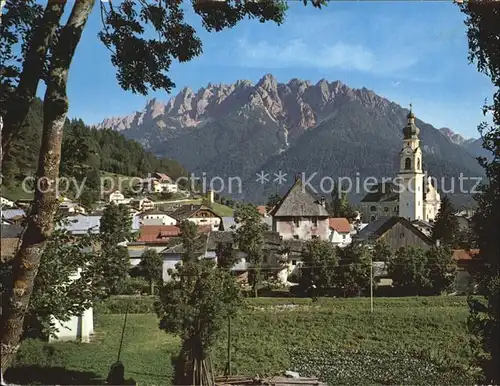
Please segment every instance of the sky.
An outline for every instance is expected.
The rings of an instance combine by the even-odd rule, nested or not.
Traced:
[[[189,63],[174,63],[169,74],[176,85],[170,95],[163,91],[151,92],[148,97],[121,90],[116,80],[116,72],[110,61],[109,52],[96,37],[101,27],[99,7],[95,6],[76,52],[69,76],[68,93],[70,101],[69,117],[81,118],[88,124],[100,123],[104,118],[127,115],[142,109],[148,100],[154,97],[165,102],[186,86],[196,90],[208,84],[232,83],[243,78],[255,83],[267,73],[271,73],[281,82],[286,82],[295,77],[315,83],[325,77],[329,82],[338,80],[354,88],[365,87],[405,107],[412,103],[417,117],[437,127],[448,127],[466,137],[477,137],[477,125],[484,119],[481,108],[486,98],[490,99],[493,93],[493,86],[487,77],[477,72],[475,65],[469,64],[464,16],[452,2],[384,1],[332,2],[320,10],[304,5],[302,1],[291,1],[285,22],[280,26],[255,20],[245,20],[231,30],[209,33],[203,29],[198,16],[191,12],[185,15],[196,29],[203,43],[203,54]],[[38,93],[43,95],[43,86]]]

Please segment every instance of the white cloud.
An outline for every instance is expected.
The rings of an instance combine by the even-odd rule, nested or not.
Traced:
[[[417,63],[417,58],[411,55],[393,54],[388,55],[376,54],[369,48],[361,44],[352,44],[339,41],[328,44],[318,45],[314,43],[314,39],[310,38],[307,43],[302,39],[294,39],[279,43],[271,43],[267,41],[261,41],[252,43],[245,39],[240,39],[236,46],[236,56],[234,51],[231,56],[236,60],[238,65],[246,67],[267,68],[306,68],[351,70],[379,74],[391,73],[408,68]]]

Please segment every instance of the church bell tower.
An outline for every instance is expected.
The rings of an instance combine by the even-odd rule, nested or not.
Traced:
[[[407,219],[411,221],[424,219],[424,197],[423,190],[424,174],[422,170],[422,152],[420,148],[419,134],[420,130],[415,124],[415,116],[412,110],[412,106],[410,103],[410,111],[407,117],[407,124],[403,130],[403,147],[400,153],[400,168],[397,181],[397,188],[399,192],[399,216]]]

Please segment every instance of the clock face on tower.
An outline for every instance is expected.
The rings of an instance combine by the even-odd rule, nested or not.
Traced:
[[[413,152],[411,148],[407,147],[403,150],[403,154],[406,155],[411,155]]]

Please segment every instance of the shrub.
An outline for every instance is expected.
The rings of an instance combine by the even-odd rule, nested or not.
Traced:
[[[155,313],[155,302],[158,297],[148,296],[114,296],[105,300],[95,304],[94,309],[97,314],[124,314],[128,309],[128,313],[135,314]]]
[[[62,352],[56,349],[58,348],[50,343],[40,344],[40,340],[30,339],[25,339],[17,354],[13,363],[13,366],[24,366],[36,364],[41,367],[51,367],[55,365],[60,366],[65,363],[65,358]]]
[[[150,290],[150,286],[148,282],[145,278],[141,277],[129,277],[124,280],[118,287],[118,295],[136,295],[149,294]]]

